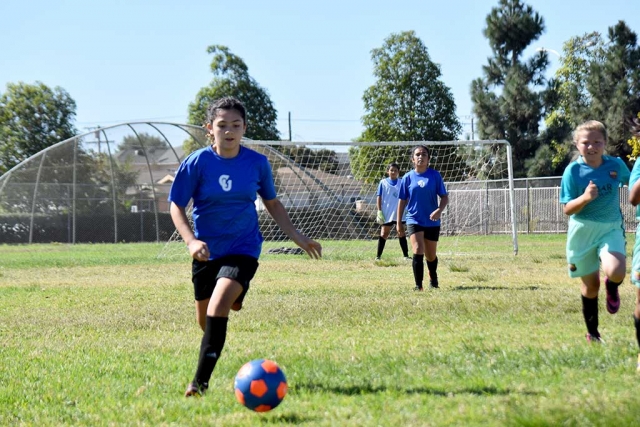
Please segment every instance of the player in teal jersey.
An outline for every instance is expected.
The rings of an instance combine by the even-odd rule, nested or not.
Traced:
[[[617,313],[620,303],[618,287],[624,279],[626,271],[626,243],[624,233],[622,214],[620,210],[619,187],[629,182],[630,171],[626,165],[620,158],[603,155],[608,133],[603,124],[597,121],[587,121],[576,128],[573,134],[573,141],[580,155],[578,159],[569,164],[563,173],[561,186],[560,201],[564,206],[563,210],[565,214],[570,216],[566,249],[569,277],[581,277],[582,284],[581,288],[583,313],[588,332],[586,336],[589,342],[600,342],[601,338],[598,329],[598,296],[600,285],[600,266],[604,272],[607,297],[606,306],[609,313]]]
[[[194,286],[196,317],[204,333],[201,343],[198,365],[193,381],[187,387],[185,396],[202,395],[208,387],[209,380],[225,343],[230,310],[240,310],[251,280],[256,272],[263,239],[259,229],[255,201],[260,196],[266,209],[286,235],[313,258],[321,257],[321,245],[296,230],[281,202],[277,199],[270,164],[265,156],[240,144],[247,127],[245,107],[236,98],[222,98],[212,103],[208,109],[206,127],[212,145],[190,154],[180,165],[169,195],[171,217],[177,230],[185,241],[192,259],[192,281]],[[190,200],[193,200],[193,231],[184,211]]]
[[[631,282],[636,288],[636,300],[633,315],[637,341],[640,348],[640,226],[636,226],[636,237],[633,252],[631,275]],[[636,207],[636,220],[640,221],[640,161],[636,160],[632,170],[629,185],[630,194],[629,195],[629,200],[632,205]],[[632,130],[636,138],[640,139],[640,119],[635,119],[632,123]],[[640,374],[640,353],[638,356],[637,370]]]
[[[377,220],[381,227],[381,232],[378,241],[376,260],[379,260],[383,252],[384,248],[392,227],[396,225],[398,221],[397,212],[398,196],[400,183],[399,174],[400,173],[398,164],[392,162],[387,169],[388,178],[381,180],[378,186],[376,195],[377,213]],[[405,259],[408,259],[408,246],[404,226],[398,232],[398,240]],[[405,221],[404,216],[400,220],[404,225]]]
[[[407,235],[409,234],[413,252],[413,259],[412,264],[415,283],[414,290],[423,291],[424,266],[423,259],[426,255],[427,269],[428,267],[431,288],[439,288],[437,269],[438,263],[437,248],[440,232],[440,217],[448,202],[448,194],[441,176],[439,172],[429,166],[430,160],[430,152],[426,146],[418,145],[412,151],[412,161],[414,165],[414,169],[403,176],[400,188],[397,216],[401,216],[406,208]],[[402,225],[398,224],[397,228],[399,233]]]

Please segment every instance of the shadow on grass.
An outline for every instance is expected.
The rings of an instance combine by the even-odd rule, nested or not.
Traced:
[[[536,395],[540,393],[529,391],[519,391],[507,389],[501,389],[491,386],[468,387],[459,389],[443,390],[435,388],[425,387],[410,387],[406,388],[382,386],[373,386],[370,384],[347,386],[332,386],[316,383],[306,383],[302,384],[296,384],[291,388],[297,391],[320,392],[326,392],[351,396],[353,395],[372,394],[388,392],[396,392],[408,394],[425,394],[437,396],[453,396],[461,394],[466,394],[483,396],[494,395],[508,395],[512,394],[529,395]]]
[[[313,417],[308,417],[298,415],[300,414],[291,413],[286,414],[279,414],[276,416],[272,416],[260,417],[261,424],[287,424],[296,425],[317,420]]]
[[[461,291],[484,290],[516,290],[533,291],[541,289],[540,287],[536,286],[515,287],[497,286],[457,286],[452,288],[452,290],[457,291]]]

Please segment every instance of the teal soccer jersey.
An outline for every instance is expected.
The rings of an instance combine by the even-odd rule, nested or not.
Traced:
[[[636,237],[633,251],[631,281],[635,286],[640,288],[640,227],[637,226],[636,233]],[[636,160],[632,170],[629,182],[629,189],[631,190],[640,177],[640,161]],[[636,208],[636,220],[640,220],[640,204]]]
[[[577,219],[599,222],[614,222],[623,220],[620,208],[619,187],[629,183],[630,172],[627,166],[620,158],[604,155],[602,164],[597,168],[593,168],[586,164],[582,157],[569,164],[565,170],[562,177],[560,197],[560,203],[565,204],[581,196],[591,180],[598,188],[598,196],[584,207],[581,211],[571,216]]]
[[[266,156],[242,146],[237,156],[229,159],[221,157],[209,146],[190,154],[182,163],[177,171],[169,196],[170,201],[181,207],[186,207],[190,199],[193,199],[193,211],[194,231],[196,238],[207,243],[211,260],[227,255],[246,255],[259,258],[263,239],[259,229],[258,216],[255,203],[258,194],[265,200],[271,200],[276,198],[271,168]]]

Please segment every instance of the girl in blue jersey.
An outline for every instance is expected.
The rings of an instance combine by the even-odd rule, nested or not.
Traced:
[[[640,348],[640,225],[636,226],[636,235],[633,253],[631,273],[631,282],[636,288],[636,301],[633,314],[637,341]],[[629,200],[632,205],[636,207],[636,220],[640,221],[640,161],[636,160],[631,173],[629,184]],[[636,138],[640,138],[640,120],[636,119],[632,124],[632,130]],[[640,374],[640,353],[638,356],[637,370]]]
[[[381,232],[378,241],[376,260],[380,259],[392,227],[397,224],[397,208],[400,183],[399,176],[399,166],[395,163],[391,163],[387,169],[388,178],[381,180],[376,193],[377,199],[377,220],[381,227]],[[398,232],[399,243],[404,257],[408,259],[408,246],[404,227],[401,227],[401,231]],[[405,224],[405,218],[401,216],[401,223]]]
[[[265,156],[241,145],[241,140],[246,130],[246,112],[242,103],[235,98],[222,98],[212,103],[208,109],[206,126],[212,145],[191,153],[180,165],[169,195],[171,216],[176,228],[186,243],[192,259],[192,280],[194,288],[197,321],[204,332],[197,369],[192,382],[188,386],[184,396],[201,395],[207,390],[209,380],[225,343],[230,309],[239,310],[257,268],[263,238],[260,232],[255,204],[257,193],[261,197],[265,208],[284,232],[313,258],[321,257],[321,245],[296,230],[283,206],[276,196],[270,164]],[[193,231],[184,209],[193,198]]]
[[[430,278],[430,287],[439,288],[437,271],[438,261],[436,250],[440,232],[440,217],[448,202],[448,195],[442,178],[439,172],[429,167],[430,153],[426,146],[418,145],[412,151],[412,161],[414,165],[414,169],[403,176],[400,188],[397,215],[401,217],[406,207],[406,218],[407,230],[412,245],[413,257],[412,265],[415,282],[414,290],[423,291],[424,266],[423,261],[425,254]],[[402,226],[398,222],[397,228],[399,234]]]
[[[597,121],[587,121],[576,128],[573,134],[573,140],[581,156],[567,166],[562,177],[560,197],[564,213],[569,216],[568,235],[566,249],[569,277],[581,277],[582,284],[581,289],[583,313],[587,329],[587,342],[600,342],[601,338],[598,329],[598,294],[600,286],[600,266],[605,274],[606,306],[609,313],[617,313],[620,303],[618,287],[624,279],[626,270],[626,244],[619,198],[619,187],[629,183],[630,172],[626,165],[620,158],[604,155],[607,135],[604,125]]]

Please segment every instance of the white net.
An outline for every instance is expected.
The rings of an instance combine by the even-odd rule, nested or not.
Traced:
[[[449,204],[442,217],[440,253],[461,254],[465,251],[460,242],[459,236],[477,236],[476,240],[465,238],[464,245],[482,244],[480,236],[499,234],[505,236],[505,246],[510,244],[517,253],[510,145],[505,141],[393,142],[383,143],[308,143],[303,146],[291,142],[244,141],[246,146],[266,155],[271,163],[278,197],[286,208],[295,226],[305,234],[323,244],[323,256],[334,259],[373,259],[380,227],[376,222],[376,190],[390,163],[398,163],[402,174],[411,169],[410,156],[415,145],[426,145],[431,151],[431,165],[442,174],[449,193]],[[295,246],[277,226],[258,199],[256,207],[259,213],[260,228],[264,238],[263,253],[291,253]],[[158,256],[168,258],[188,256],[180,235],[175,231]],[[393,230],[390,240],[396,237]]]

